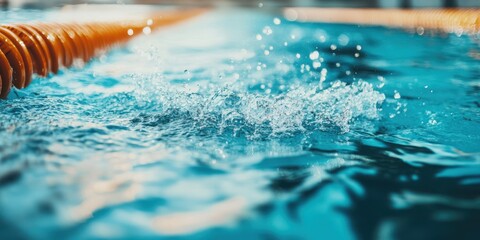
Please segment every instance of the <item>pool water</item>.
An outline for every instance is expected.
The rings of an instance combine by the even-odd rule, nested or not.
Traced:
[[[475,239],[480,235],[480,44],[479,36],[472,36],[347,25],[289,22],[278,13],[234,9],[212,11],[195,19],[142,36],[82,67],[62,71],[59,75],[36,80],[26,89],[12,91],[8,100],[0,101],[0,239],[95,239],[102,238],[133,239],[137,238],[242,239]],[[29,18],[29,11],[17,11],[6,15],[15,20]],[[33,16],[41,20],[47,12],[37,12]]]

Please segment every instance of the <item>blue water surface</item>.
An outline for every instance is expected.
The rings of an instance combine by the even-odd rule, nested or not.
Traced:
[[[348,25],[289,22],[278,13],[234,9],[212,11],[194,19],[138,38],[85,65],[63,71],[58,75],[36,80],[26,89],[12,91],[8,100],[0,101],[0,239],[91,239],[106,238],[125,239],[148,238],[177,239],[475,239],[480,235],[480,46],[478,35],[471,36]],[[8,12],[11,21],[28,17],[29,11]],[[39,20],[43,12],[35,12]]]

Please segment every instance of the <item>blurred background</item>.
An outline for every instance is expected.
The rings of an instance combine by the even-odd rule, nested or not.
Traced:
[[[0,6],[7,8],[41,8],[59,6],[66,4],[102,3],[133,4],[166,4],[170,5],[174,4],[179,5],[222,6],[234,6],[257,7],[261,5],[268,7],[297,6],[335,7],[360,7],[405,8],[440,7],[480,7],[480,0],[0,0]]]

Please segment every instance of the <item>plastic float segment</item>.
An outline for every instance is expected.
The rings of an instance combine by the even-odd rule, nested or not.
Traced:
[[[10,90],[11,86],[12,70],[9,64],[9,62],[7,58],[4,53],[0,50],[0,76],[1,84],[0,89],[0,98],[6,98]]]

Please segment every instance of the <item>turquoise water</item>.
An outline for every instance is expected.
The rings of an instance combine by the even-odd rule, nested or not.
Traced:
[[[212,11],[195,19],[139,38],[80,68],[65,70],[58,75],[36,80],[27,89],[13,91],[7,101],[0,101],[0,239],[96,239],[100,238],[225,239],[475,239],[479,236],[480,208],[480,36],[463,36],[404,31],[377,27],[289,22],[277,14],[247,10]],[[24,19],[33,16],[21,11],[8,14],[9,19]],[[44,17],[42,12],[35,12],[36,19]]]

